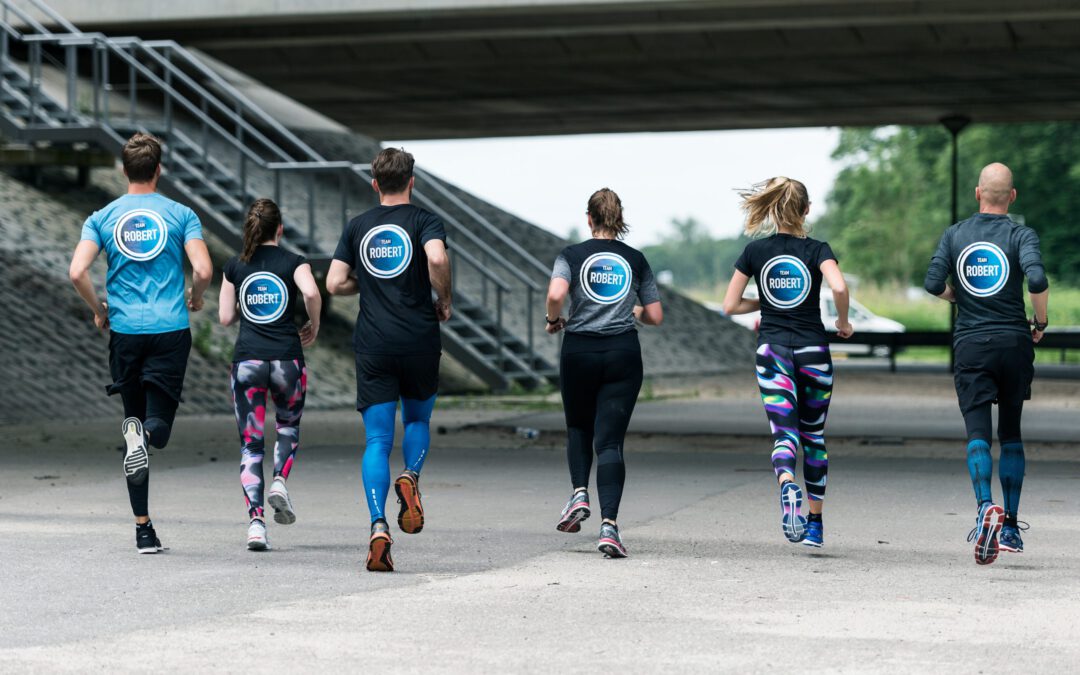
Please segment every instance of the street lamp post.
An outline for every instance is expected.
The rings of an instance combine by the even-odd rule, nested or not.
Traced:
[[[958,137],[962,130],[971,123],[971,119],[963,115],[950,115],[940,118],[940,122],[951,133],[951,218],[950,225],[956,223],[959,215],[958,192]],[[955,307],[950,306],[950,335],[954,334],[956,326],[956,311]],[[955,368],[955,356],[950,342],[950,372]]]

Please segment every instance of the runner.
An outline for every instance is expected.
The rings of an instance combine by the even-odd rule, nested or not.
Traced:
[[[1025,468],[1025,457],[1021,431],[1023,401],[1030,399],[1035,345],[1046,330],[1049,287],[1042,263],[1038,236],[1033,229],[1016,223],[1006,214],[1016,197],[1011,170],[1001,163],[984,166],[975,193],[980,212],[946,229],[931,260],[924,285],[927,291],[958,306],[954,339],[954,382],[967,433],[967,462],[979,509],[976,527],[969,533],[968,541],[975,541],[975,561],[983,565],[994,563],[1000,550],[1019,553],[1024,550],[1017,515]],[[991,483],[993,470],[991,452],[993,402],[999,405],[1000,477],[1005,509],[993,503]],[[1025,275],[1035,316],[1028,321],[1023,296],[1023,279]],[[954,285],[945,283],[951,274]]]
[[[250,206],[244,225],[242,253],[228,261],[224,268],[219,301],[219,321],[227,327],[239,319],[240,327],[234,351],[231,380],[235,414],[241,439],[241,482],[249,515],[248,549],[258,551],[269,549],[264,516],[263,488],[264,428],[268,392],[275,406],[276,434],[273,481],[267,499],[275,511],[273,520],[280,524],[292,524],[296,517],[286,485],[299,445],[299,426],[305,400],[307,379],[303,348],[314,343],[320,326],[321,299],[310,265],[303,256],[284,252],[278,245],[283,233],[281,212],[271,199],[258,199]],[[298,293],[302,295],[309,320],[298,333],[294,318],[294,301]]]
[[[819,297],[823,277],[832,290],[838,316],[836,327],[841,338],[850,337],[853,331],[848,319],[849,295],[834,254],[827,243],[809,238],[805,221],[810,205],[807,190],[800,181],[777,176],[741,194],[742,208],[746,214],[745,235],[756,239],[747,245],[737,262],[722,306],[728,316],[761,310],[756,363],[758,384],[773,437],[772,463],[779,485],[783,532],[789,541],[819,548],[824,544],[822,515],[828,468],[824,429],[833,387],[833,369],[827,335],[821,319]],[[803,476],[809,496],[809,516],[802,515],[803,491],[795,480],[797,451],[803,450]],[[743,294],[751,277],[756,281],[759,299],[747,299]]]
[[[165,448],[181,395],[191,343],[188,312],[202,310],[204,293],[211,279],[212,265],[198,218],[191,209],[156,193],[161,157],[160,140],[138,132],[127,141],[122,152],[123,169],[129,183],[128,192],[86,219],[69,271],[75,289],[94,313],[94,324],[101,330],[110,330],[109,361],[113,383],[105,388],[109,395],[121,395],[126,418],[121,426],[126,445],[123,466],[136,525],[136,545],[139,553],[155,553],[163,549],[148,514],[149,447]],[[89,277],[89,268],[101,250],[106,252],[108,268],[106,281],[107,303],[100,300]],[[185,252],[192,266],[192,285],[185,300],[183,258]]]
[[[392,571],[391,538],[384,510],[390,482],[389,456],[393,443],[398,400],[402,408],[404,469],[394,483],[400,506],[398,525],[403,532],[420,533],[425,521],[417,482],[430,445],[429,423],[438,390],[441,341],[438,324],[451,317],[451,265],[446,251],[444,225],[434,214],[410,204],[414,184],[412,155],[401,149],[384,149],[372,163],[373,185],[381,204],[351,220],[344,230],[326,279],[329,292],[335,295],[359,294],[359,312],[354,333],[357,385],[357,407],[364,419],[366,442],[362,467],[363,485],[372,523],[366,567],[370,571]],[[432,303],[432,289],[438,298]]]
[[[639,251],[619,241],[628,232],[618,194],[604,187],[590,197],[586,213],[592,239],[565,248],[556,259],[547,297],[547,331],[551,334],[566,330],[561,352],[560,383],[567,428],[567,455],[573,491],[556,527],[561,532],[578,532],[591,513],[588,488],[594,449],[597,457],[596,481],[602,520],[597,550],[614,559],[628,556],[616,522],[625,481],[624,438],[643,381],[643,366],[634,317],[649,325],[661,325],[664,316],[657,286],[647,260]],[[559,316],[568,296],[572,299],[569,319]]]

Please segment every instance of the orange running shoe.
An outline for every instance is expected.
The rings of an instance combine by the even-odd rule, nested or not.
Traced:
[[[419,533],[423,529],[424,523],[424,514],[418,484],[418,473],[405,469],[395,481],[395,488],[401,508],[398,518],[398,523],[401,530],[406,533],[413,534]]]
[[[394,567],[391,555],[391,546],[393,542],[390,536],[388,524],[383,520],[378,520],[372,524],[369,545],[369,551],[366,563],[367,571],[393,572]]]

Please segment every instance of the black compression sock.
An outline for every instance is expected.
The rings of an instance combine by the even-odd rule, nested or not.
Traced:
[[[809,513],[807,517],[807,522],[822,522],[822,514]]]
[[[1004,525],[1015,528],[1017,527],[1017,518],[1015,515],[1009,516],[1011,515],[1006,514],[1004,521]]]
[[[153,521],[148,521],[145,523],[136,523],[136,527],[139,529],[144,529],[151,528],[153,527],[152,522]]]

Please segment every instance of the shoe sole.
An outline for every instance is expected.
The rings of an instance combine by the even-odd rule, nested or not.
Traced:
[[[149,466],[148,451],[145,445],[145,437],[142,424],[137,418],[127,418],[123,424],[122,431],[126,445],[126,449],[123,464],[124,473],[128,481],[135,485],[140,485],[147,480]]]
[[[823,542],[812,541],[808,539],[803,539],[802,544],[808,547],[817,548],[823,548]]]
[[[247,546],[248,550],[253,551],[266,551],[269,547],[268,543],[264,540],[249,540]]]
[[[557,524],[556,529],[561,532],[576,533],[581,530],[581,523],[588,519],[591,514],[591,509],[587,506],[579,506],[573,510]]]
[[[611,539],[605,538],[598,541],[597,549],[608,557],[613,558],[625,558],[629,556],[625,549],[617,542]]]
[[[409,475],[400,475],[395,482],[395,489],[401,508],[398,518],[399,528],[404,532],[410,534],[418,534],[424,527],[424,513],[417,484],[415,480]]]
[[[801,515],[801,509],[803,497],[801,488],[793,482],[788,482],[782,490],[780,498],[782,513],[782,527],[785,537],[792,543],[799,543],[804,541],[806,536],[806,522],[805,517]],[[786,488],[789,484],[792,488]]]
[[[162,550],[162,548],[154,547],[149,548],[137,548],[137,552],[142,555],[149,554],[156,554]]]
[[[1023,548],[1014,548],[1001,543],[999,538],[999,549],[1001,552],[1016,553],[1023,553]]]
[[[374,572],[392,572],[394,568],[390,552],[392,541],[390,537],[385,535],[374,535],[369,542],[369,551],[366,564],[366,570]]]
[[[991,505],[983,516],[980,531],[980,535],[976,541],[974,553],[976,563],[980,565],[990,565],[998,558],[999,550],[998,535],[1003,524],[1004,514],[1002,507],[995,505]]]
[[[277,524],[288,525],[293,524],[296,520],[296,516],[286,495],[278,492],[271,492],[268,496],[267,500],[270,506],[275,509],[274,520]]]

